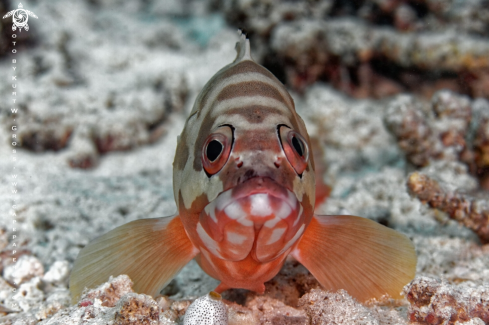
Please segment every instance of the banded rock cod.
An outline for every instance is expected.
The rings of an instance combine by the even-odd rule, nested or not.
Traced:
[[[309,137],[303,121],[296,112],[293,100],[281,82],[265,68],[254,62],[251,56],[249,40],[242,34],[240,41],[236,44],[237,56],[234,61],[217,72],[204,87],[198,96],[178,142],[173,167],[173,185],[178,214],[167,217],[137,220],[118,227],[88,244],[79,254],[70,277],[70,289],[73,300],[77,300],[85,287],[92,288],[108,280],[109,276],[127,274],[133,280],[135,292],[156,296],[193,257],[205,272],[221,282],[214,291],[220,293],[231,288],[242,288],[264,294],[265,283],[279,272],[287,256],[291,255],[308,269],[326,290],[346,289],[350,295],[362,301],[387,295],[399,299],[401,289],[415,276],[416,256],[413,245],[406,236],[368,219],[354,216],[314,216],[315,198],[314,165]]]

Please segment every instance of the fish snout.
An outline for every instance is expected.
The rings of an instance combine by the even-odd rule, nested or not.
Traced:
[[[248,168],[247,168],[238,174],[236,178],[234,186],[238,186],[241,185],[254,178],[259,178],[260,180],[257,185],[261,185],[262,181],[260,181],[264,178],[267,178],[274,179],[275,175],[273,171],[274,170],[270,170],[267,168],[256,168],[256,169],[252,166]]]
[[[269,178],[274,180],[278,180],[284,177],[284,173],[282,163],[284,158],[279,155],[274,155],[270,159],[269,155],[253,155],[252,157],[240,156],[236,159],[236,169],[234,172],[234,180],[232,183],[232,188],[246,182],[253,178]]]

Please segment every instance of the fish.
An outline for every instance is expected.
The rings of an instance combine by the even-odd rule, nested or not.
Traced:
[[[173,187],[177,213],[172,216],[135,220],[114,229],[91,242],[81,250],[75,262],[70,276],[69,285],[72,299],[76,302],[86,288],[93,288],[107,281],[110,276],[126,274],[133,280],[135,292],[157,296],[185,265],[194,259],[207,274],[220,281],[214,292],[221,293],[232,288],[247,289],[261,294],[265,293],[265,284],[279,272],[288,256],[298,261],[315,277],[324,289],[334,291],[343,289],[360,301],[387,296],[399,298],[403,287],[415,277],[417,259],[414,246],[407,236],[364,217],[341,215],[318,215],[314,213],[316,197],[315,167],[311,147],[311,142],[304,122],[295,109],[294,101],[282,83],[268,70],[252,59],[249,38],[242,34],[236,45],[237,56],[234,61],[217,72],[206,84],[198,95],[182,132],[178,138],[173,167]]]

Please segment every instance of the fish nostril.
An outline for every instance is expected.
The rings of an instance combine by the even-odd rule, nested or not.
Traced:
[[[275,167],[278,168],[279,168],[281,164],[281,160],[280,157],[277,157],[275,162],[274,163]]]
[[[243,165],[243,161],[241,161],[240,157],[236,157],[235,159],[237,168],[241,168]]]

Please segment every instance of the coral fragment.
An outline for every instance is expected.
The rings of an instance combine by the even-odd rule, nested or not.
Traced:
[[[431,207],[438,209],[448,214],[451,218],[456,220],[468,228],[474,231],[478,236],[483,244],[489,243],[489,207],[486,200],[477,200],[466,195],[448,190],[436,180],[419,172],[414,172],[408,177],[407,186],[411,194],[424,203],[426,203]]]

